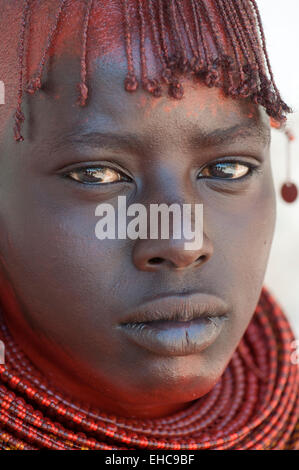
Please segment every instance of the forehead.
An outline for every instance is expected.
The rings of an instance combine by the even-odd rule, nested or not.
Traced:
[[[94,1],[89,26],[87,45],[87,81],[89,92],[86,109],[80,109],[75,104],[78,97],[78,90],[77,86],[80,81],[80,62],[82,55],[82,21],[88,2],[74,1],[71,8],[65,8],[61,17],[62,26],[55,41],[55,50],[50,50],[51,59],[43,77],[43,89],[34,96],[25,96],[25,110],[37,118],[33,120],[33,126],[42,128],[42,122],[47,123],[52,122],[51,127],[47,124],[43,130],[42,135],[52,132],[63,131],[84,124],[97,126],[101,120],[104,125],[124,126],[161,125],[162,116],[165,122],[179,123],[178,119],[186,125],[199,125],[214,128],[231,126],[240,121],[254,122],[261,127],[266,127],[267,119],[262,110],[244,100],[235,100],[225,97],[220,89],[211,89],[186,77],[183,79],[185,91],[184,99],[179,101],[164,96],[157,99],[140,89],[135,93],[129,93],[124,90],[124,81],[128,67],[124,42],[123,6],[119,0],[98,2]],[[37,7],[32,11],[33,37],[29,63],[29,74],[34,72],[50,27],[54,20],[53,10],[49,15],[49,2],[37,2]],[[158,71],[151,40],[145,40],[145,50],[149,76],[154,77]],[[140,77],[140,50],[138,41],[133,41],[132,51],[136,72]],[[132,38],[134,35],[136,8],[131,8]],[[131,7],[136,3],[129,0],[127,4]]]
[[[208,134],[216,130],[242,126],[257,130],[251,134],[267,141],[269,132],[269,119],[264,110],[248,101],[226,97],[219,88],[209,88],[205,85],[186,77],[182,80],[185,92],[183,99],[179,100],[164,95],[157,98],[140,89],[133,93],[126,92],[123,82],[126,72],[126,58],[112,52],[95,59],[89,70],[89,92],[86,107],[81,107],[76,104],[78,93],[77,85],[80,78],[80,59],[64,54],[49,71],[44,89],[34,96],[27,97],[26,108],[33,119],[26,121],[31,141],[39,141],[43,139],[47,141],[63,140],[69,135],[73,136],[97,131],[106,132],[139,134],[140,138],[152,138],[170,141],[197,131]]]

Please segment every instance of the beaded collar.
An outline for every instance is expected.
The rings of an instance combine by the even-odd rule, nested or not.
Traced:
[[[54,389],[28,359],[15,343],[1,316],[0,323],[0,338],[4,341],[6,364],[0,366],[0,448],[27,450],[42,448],[56,450],[79,449],[167,449],[171,450],[190,449],[237,449],[241,450],[250,449],[260,450],[271,449],[299,449],[299,369],[292,359],[294,336],[285,315],[267,290],[263,288],[253,317],[240,343],[219,381],[208,394],[192,403],[187,409],[163,418],[141,420],[119,417],[86,407]]]

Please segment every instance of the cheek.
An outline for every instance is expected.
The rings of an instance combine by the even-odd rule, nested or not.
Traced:
[[[107,312],[111,315],[119,308],[119,288],[127,289],[128,278],[126,274],[127,262],[129,256],[125,241],[109,240],[99,241],[95,235],[95,227],[97,220],[94,214],[96,204],[80,204],[67,199],[60,203],[32,187],[22,192],[22,196],[11,197],[5,220],[5,232],[9,241],[3,248],[5,263],[9,277],[22,304],[30,316],[30,320],[41,332],[45,332],[59,343],[65,340],[65,326],[74,321],[78,323],[78,331],[82,334],[84,328],[91,330],[98,327],[97,321],[101,312],[101,325],[110,322],[102,313]]]
[[[216,369],[223,370],[238,344],[250,321],[257,305],[262,287],[273,236],[276,214],[275,196],[272,178],[270,174],[253,189],[251,195],[249,190],[239,195],[210,194],[210,198],[206,202],[206,220],[205,225],[208,236],[213,240],[214,250],[213,256],[206,265],[205,278],[210,280],[213,291],[221,293],[231,306],[230,316],[219,342],[209,349],[209,359]]]
[[[232,333],[236,338],[240,338],[248,324],[258,301],[263,283],[274,232],[276,216],[276,202],[271,171],[266,171],[263,177],[239,196],[234,195],[226,197],[226,203],[222,206],[216,203],[216,195],[214,199],[214,212],[209,214],[207,220],[207,229],[214,233],[214,258],[212,262],[215,273],[226,273],[218,278],[220,290],[225,291],[233,306],[233,311]]]

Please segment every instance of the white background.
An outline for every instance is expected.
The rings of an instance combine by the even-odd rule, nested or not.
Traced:
[[[265,280],[265,284],[276,297],[284,309],[298,337],[299,337],[299,200],[292,204],[288,204],[282,201],[279,193],[281,184],[285,181],[286,165],[286,140],[283,134],[278,131],[272,130],[272,163],[277,196],[277,219],[276,230]],[[299,0],[257,0],[263,22],[269,54],[275,79],[283,98],[294,109],[294,114],[289,117],[289,125],[297,138],[291,147],[292,151],[292,178],[299,188],[299,49]]]

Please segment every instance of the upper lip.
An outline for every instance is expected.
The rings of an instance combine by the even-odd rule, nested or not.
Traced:
[[[223,316],[228,313],[228,305],[221,299],[213,295],[201,293],[194,293],[189,295],[173,295],[160,298],[144,303],[123,317],[121,321],[121,325],[133,323],[143,323],[157,321],[178,321],[187,322],[197,318]]]

